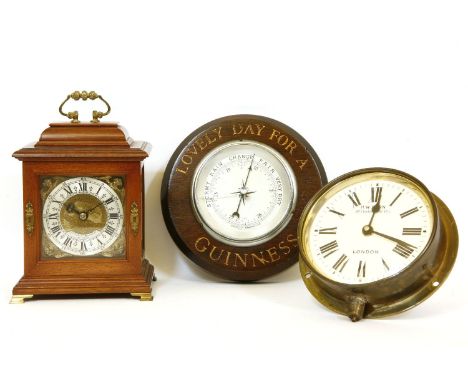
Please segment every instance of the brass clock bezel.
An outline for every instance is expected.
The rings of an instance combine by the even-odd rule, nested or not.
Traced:
[[[458,245],[458,234],[455,221],[449,209],[439,198],[430,192],[424,184],[414,177],[404,172],[392,169],[375,167],[363,169],[350,172],[341,176],[327,184],[309,201],[302,214],[298,226],[299,263],[301,275],[305,284],[314,297],[325,306],[333,311],[348,316],[354,321],[364,318],[378,318],[400,313],[417,305],[426,299],[440,287],[447,277],[455,261]],[[365,284],[346,284],[329,279],[314,268],[307,258],[308,249],[305,234],[308,224],[316,217],[310,213],[314,207],[330,189],[356,176],[369,174],[369,180],[375,179],[375,173],[382,173],[402,177],[414,184],[420,189],[430,202],[433,209],[433,230],[426,246],[418,257],[405,268],[396,274],[386,278]]]

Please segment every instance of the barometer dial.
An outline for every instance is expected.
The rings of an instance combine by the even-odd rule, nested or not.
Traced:
[[[208,154],[195,171],[192,189],[192,201],[199,221],[211,231],[220,241],[241,246],[247,246],[267,241],[284,227],[290,219],[297,197],[297,187],[291,167],[281,155],[263,144],[251,141],[237,141],[219,147]]]

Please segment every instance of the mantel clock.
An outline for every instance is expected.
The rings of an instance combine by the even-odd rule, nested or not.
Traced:
[[[94,92],[77,92],[69,95],[59,108],[60,112],[72,120],[67,123],[51,123],[34,145],[25,147],[15,152],[13,156],[23,162],[24,252],[24,275],[13,289],[12,303],[22,303],[24,299],[44,295],[129,293],[143,300],[151,300],[152,281],[154,277],[154,268],[144,256],[144,172],[143,161],[149,154],[151,147],[149,143],[132,140],[123,128],[115,123],[100,123],[99,119],[110,112],[110,106],[102,97]],[[106,112],[93,111],[93,120],[89,123],[80,123],[77,111],[63,112],[64,104],[69,100],[100,100],[108,107]]]

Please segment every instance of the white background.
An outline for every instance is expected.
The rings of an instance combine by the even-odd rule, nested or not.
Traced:
[[[2,251],[0,270],[0,380],[78,381],[179,380],[227,381],[258,380],[389,380],[413,378],[420,380],[463,380],[468,346],[468,273],[465,236],[467,227],[466,132],[468,116],[468,4],[463,1],[232,1],[175,1],[15,1],[0,3],[0,74],[1,142],[0,225]],[[321,158],[330,179],[361,167],[382,166],[404,170],[419,178],[450,207],[458,223],[461,240],[458,260],[449,279],[433,297],[410,312],[388,319],[363,321],[355,324],[322,308],[309,294],[301,282],[297,266],[272,279],[252,285],[226,283],[204,273],[184,259],[168,235],[163,222],[159,199],[161,177],[170,155],[182,139],[194,129],[215,118],[240,112],[265,115],[290,125],[308,139]],[[49,122],[63,119],[56,111],[64,96],[74,90],[95,90],[109,100],[113,109],[109,119],[121,122],[134,138],[149,140],[155,148],[147,162],[147,255],[156,266],[159,281],[154,286],[155,300],[149,304],[130,299],[39,300],[20,305],[8,305],[11,289],[23,273],[21,163],[10,157],[13,151],[36,139]],[[83,114],[95,106],[89,103],[80,105]]]

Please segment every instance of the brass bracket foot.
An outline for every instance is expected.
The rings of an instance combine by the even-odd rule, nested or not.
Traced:
[[[33,295],[12,295],[10,302],[10,304],[21,304],[25,302],[25,299],[29,299],[33,298]]]
[[[131,293],[131,296],[135,297],[139,297],[140,299],[140,301],[152,301],[153,299],[153,297],[151,293]]]

